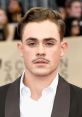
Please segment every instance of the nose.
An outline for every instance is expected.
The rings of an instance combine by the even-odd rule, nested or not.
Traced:
[[[45,52],[45,48],[41,43],[37,48],[37,56],[45,56],[46,55]]]

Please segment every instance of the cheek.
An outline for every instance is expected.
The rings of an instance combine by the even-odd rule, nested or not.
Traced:
[[[49,51],[48,52],[48,56],[52,61],[56,61],[60,59],[61,54],[61,50],[59,48],[59,47],[53,50]]]
[[[23,52],[23,59],[27,62],[31,61],[34,57],[34,53],[31,49],[30,51],[27,47],[27,49],[24,49]]]

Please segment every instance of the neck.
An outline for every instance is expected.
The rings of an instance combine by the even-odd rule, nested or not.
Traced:
[[[34,76],[31,74],[27,74],[29,73],[25,72],[25,76],[24,81],[23,81],[26,86],[28,86],[31,92],[31,97],[36,100],[40,98],[42,94],[43,89],[47,88],[49,86],[56,76],[57,72],[49,74],[48,76]]]

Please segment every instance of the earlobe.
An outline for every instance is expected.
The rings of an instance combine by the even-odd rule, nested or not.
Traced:
[[[19,42],[17,43],[17,47],[21,57],[23,56],[22,52],[23,50],[22,44],[23,43]]]
[[[63,57],[65,53],[65,51],[66,51],[68,47],[68,43],[66,41],[62,41],[64,42],[61,42],[61,57]]]

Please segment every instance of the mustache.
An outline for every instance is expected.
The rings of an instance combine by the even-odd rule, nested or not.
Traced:
[[[34,63],[38,61],[44,61],[48,63],[51,62],[47,59],[43,58],[39,57],[41,58],[37,58],[32,61]]]

